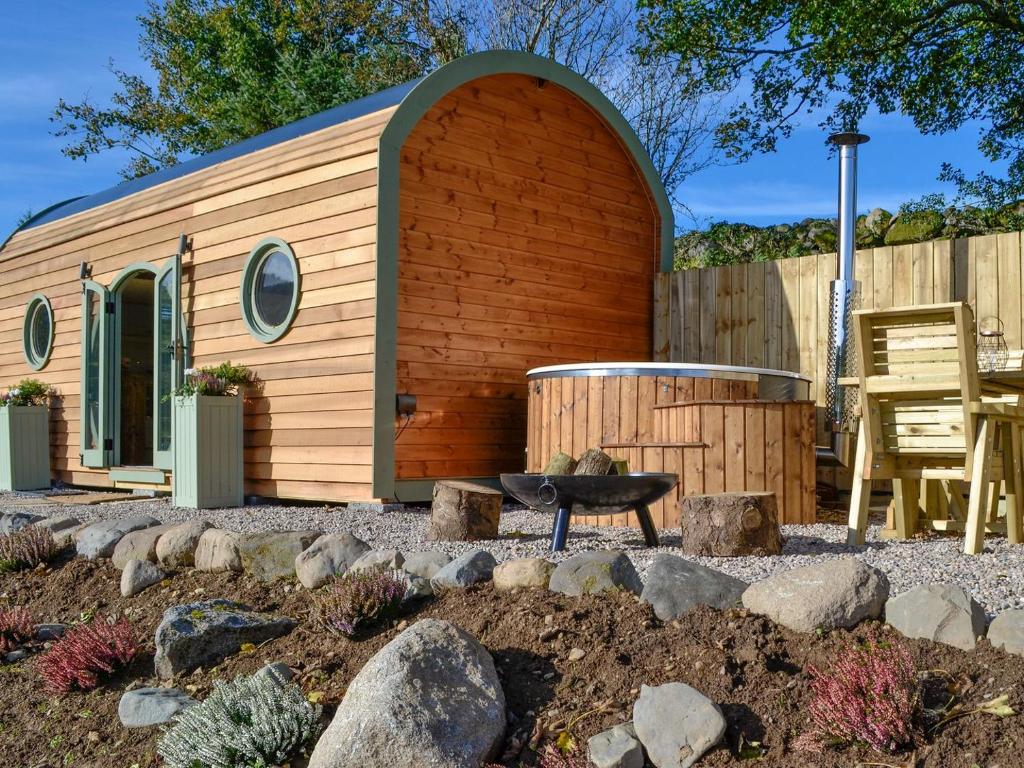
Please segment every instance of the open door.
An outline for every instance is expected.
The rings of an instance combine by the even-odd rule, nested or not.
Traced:
[[[107,289],[96,282],[83,280],[82,309],[80,427],[82,464],[86,467],[100,468],[109,466],[112,460],[113,444],[110,411],[110,374],[111,322],[112,306]]]
[[[154,326],[154,370],[155,376],[153,429],[154,427],[153,458],[155,467],[168,470],[173,469],[173,440],[172,393],[182,383],[184,350],[180,279],[181,256],[177,255],[168,260],[155,277]]]

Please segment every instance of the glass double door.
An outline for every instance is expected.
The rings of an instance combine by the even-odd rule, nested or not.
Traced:
[[[173,465],[172,391],[180,384],[183,369],[184,327],[180,306],[180,257],[174,257],[159,269],[141,264],[124,271],[109,287],[83,279],[81,356],[81,419],[80,424],[82,464],[87,467],[141,466],[171,469]]]

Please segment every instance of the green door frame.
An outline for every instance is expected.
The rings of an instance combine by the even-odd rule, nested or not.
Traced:
[[[81,368],[80,413],[81,462],[84,467],[99,468],[110,466],[113,445],[110,433],[109,407],[111,394],[109,368],[111,358],[109,322],[112,316],[112,308],[109,291],[102,285],[90,280],[82,280]],[[97,404],[97,419],[95,425],[90,425],[88,403],[94,400]],[[89,376],[89,364],[92,351],[97,355],[95,379]],[[94,318],[90,311],[90,304],[94,296],[97,303],[97,312]],[[95,393],[90,392],[92,388],[98,389]]]

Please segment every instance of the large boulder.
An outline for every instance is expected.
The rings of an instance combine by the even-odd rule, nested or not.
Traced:
[[[465,588],[480,582],[490,580],[494,569],[497,563],[492,554],[484,550],[475,550],[463,554],[456,558],[435,573],[430,582],[434,593],[449,589]]]
[[[56,534],[65,531],[81,526],[82,522],[76,517],[68,515],[57,515],[40,520],[33,523],[36,527],[49,530],[52,534]]]
[[[406,554],[401,568],[410,575],[429,580],[442,568],[451,562],[452,558],[443,552],[433,551],[420,551]]]
[[[699,605],[707,605],[720,609],[726,609],[738,603],[748,586],[746,582],[715,570],[673,555],[663,554],[656,556],[646,574],[641,599],[652,606],[658,618],[664,621],[676,618]]]
[[[595,735],[588,740],[587,748],[589,764],[592,768],[644,768],[644,755],[642,746],[637,738],[633,724],[630,722],[615,726]]]
[[[651,763],[657,768],[689,768],[722,739],[726,728],[726,721],[717,705],[697,690],[683,683],[676,682],[654,687],[643,685],[633,709],[633,725],[638,738],[646,750]]]
[[[209,529],[203,533],[199,540],[195,554],[195,566],[197,570],[208,572],[239,572],[243,571],[239,545],[241,535],[237,532],[219,529]]]
[[[520,558],[504,561],[495,567],[492,576],[495,589],[501,591],[522,588],[536,588],[547,589],[556,566],[551,562],[541,558]]]
[[[118,715],[122,725],[128,728],[134,728],[158,725],[170,722],[176,715],[197,702],[181,690],[173,688],[140,688],[123,693],[118,706]]]
[[[131,597],[160,582],[166,577],[166,573],[155,564],[147,560],[132,559],[127,563],[122,571],[120,583],[120,590],[123,597]]]
[[[0,535],[8,534],[16,532],[30,525],[44,520],[43,516],[25,512],[9,512],[0,514]]]
[[[324,584],[335,576],[343,574],[363,555],[371,549],[368,544],[347,532],[323,535],[296,557],[295,562],[295,571],[298,579],[307,589],[314,589]]]
[[[505,699],[491,656],[484,647],[469,634],[449,622],[426,618],[404,631],[372,657],[353,679],[333,719],[313,751],[308,768],[477,768],[493,759],[503,739],[506,725]]]
[[[89,559],[110,558],[118,542],[126,535],[134,531],[150,528],[160,525],[160,521],[148,514],[129,518],[104,520],[90,524],[76,535],[76,545],[78,554]]]
[[[111,555],[111,563],[122,571],[130,560],[143,560],[157,563],[156,544],[160,537],[175,526],[171,524],[166,524],[134,531],[127,534],[118,541]]]
[[[743,593],[742,602],[752,612],[764,615],[781,625],[798,632],[811,633],[818,629],[851,628],[863,620],[880,617],[889,592],[889,583],[884,573],[855,558],[848,557],[819,563],[786,571],[753,584]]]
[[[195,566],[195,554],[200,540],[203,534],[212,527],[210,523],[204,520],[188,522],[173,526],[159,538],[156,544],[156,554],[159,564],[165,568],[177,569]]]
[[[1017,655],[1024,655],[1024,609],[1007,610],[998,615],[988,627],[988,639],[992,646]]]
[[[897,245],[923,242],[937,237],[942,234],[945,223],[945,219],[942,213],[936,210],[922,210],[900,213],[891,221],[885,235],[884,240],[885,245]]]
[[[317,531],[287,531],[280,532],[245,534],[240,537],[238,547],[243,570],[264,582],[272,582],[279,579],[289,578],[295,576],[295,562],[298,555],[323,534]]]
[[[208,667],[235,653],[246,643],[258,644],[285,634],[296,625],[291,618],[255,612],[246,606],[222,599],[173,606],[166,610],[156,632],[156,652],[154,662],[156,674],[163,679],[184,672],[189,672],[201,666]]]
[[[776,497],[773,492],[749,492],[684,496],[680,501],[682,552],[687,555],[720,557],[777,555],[781,553],[783,542],[779,526]]]
[[[885,606],[885,621],[906,637],[924,639],[946,644],[965,650],[974,650],[977,638],[984,635],[986,619],[984,610],[963,588],[952,584],[936,583],[921,585],[888,600]]]
[[[404,555],[397,549],[378,550],[374,549],[365,553],[351,565],[350,570],[356,572],[375,569],[398,570],[402,569],[404,565]]]
[[[577,554],[558,564],[552,574],[549,584],[550,590],[572,596],[598,593],[610,590],[625,590],[640,594],[643,586],[637,571],[628,557],[622,551],[606,550]]]

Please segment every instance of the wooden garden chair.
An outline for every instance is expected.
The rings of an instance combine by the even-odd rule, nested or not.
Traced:
[[[1017,489],[1023,486],[1019,462],[1013,461],[1015,447],[1019,453],[1024,408],[1005,402],[983,402],[977,366],[974,324],[971,308],[963,302],[855,312],[853,324],[859,370],[860,421],[852,492],[848,539],[851,544],[864,544],[872,480],[892,480],[895,500],[895,526],[899,537],[910,537],[920,524],[947,530],[965,530],[964,552],[974,554],[981,552],[988,521],[990,484],[1006,481],[1008,531],[1020,536],[1021,506]],[[919,518],[920,481],[939,480],[947,519]],[[957,482],[970,482],[970,492],[966,508]]]

